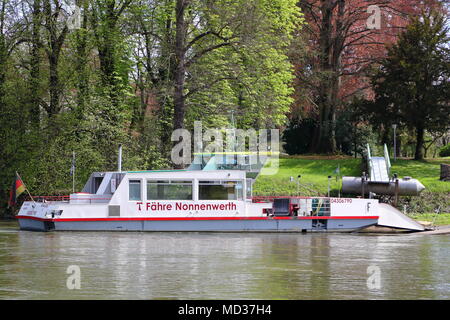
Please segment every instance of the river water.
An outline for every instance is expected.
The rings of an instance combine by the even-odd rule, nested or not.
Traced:
[[[16,222],[0,222],[0,299],[450,299],[450,235],[438,235],[296,234],[254,233],[171,233],[55,232],[47,233],[19,231]],[[72,289],[75,283],[80,283],[80,289]]]

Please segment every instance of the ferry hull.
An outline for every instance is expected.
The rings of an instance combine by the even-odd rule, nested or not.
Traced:
[[[109,231],[192,232],[353,232],[376,224],[386,227],[418,231],[422,231],[423,227],[394,208],[373,199],[312,197],[256,197],[248,198],[252,186],[248,186],[246,172],[239,170],[215,170],[207,172],[197,171],[98,172],[92,174],[81,193],[74,193],[67,197],[59,200],[25,201],[18,214],[21,230],[53,231]]]
[[[49,231],[54,230],[54,223],[51,223],[53,222],[42,219],[38,219],[20,218],[19,221],[19,225],[21,230],[34,231]]]
[[[84,220],[66,219],[28,219],[19,217],[19,225],[22,230],[43,231],[138,231],[161,232],[352,232],[377,224],[377,217],[360,219],[362,218],[329,219],[322,217],[317,217],[317,219],[285,218],[243,219],[163,219],[147,220],[125,219],[108,219]]]

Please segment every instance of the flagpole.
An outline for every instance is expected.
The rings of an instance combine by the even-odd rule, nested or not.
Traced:
[[[36,203],[32,196],[31,195],[28,189],[24,183],[23,186],[24,184],[25,189],[33,202]],[[21,177],[16,170],[16,173],[19,178],[22,182],[23,183],[23,181]]]
[[[338,186],[339,186],[338,195],[339,199],[341,197],[340,193],[341,195],[341,180],[340,169],[340,165],[338,162]]]
[[[341,189],[342,185],[341,181],[341,177],[339,175],[338,180],[339,191],[338,195],[339,199],[341,196]]]
[[[73,151],[72,169],[73,191],[74,194],[75,192],[75,169],[76,171],[75,166],[75,151]]]
[[[72,177],[73,182],[72,180],[73,188],[73,193],[75,193],[75,173],[74,171]],[[75,169],[73,170],[75,171]]]
[[[336,181],[338,184],[338,196],[340,199],[341,188],[340,179],[341,181],[340,169],[340,165],[338,162],[338,166],[335,170],[334,173],[336,173]]]

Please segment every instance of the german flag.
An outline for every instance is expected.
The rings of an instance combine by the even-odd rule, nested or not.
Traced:
[[[14,182],[11,189],[10,193],[10,197],[8,207],[11,207],[15,205],[17,201],[17,198],[26,190],[25,186],[22,181],[18,174],[16,173],[15,181]]]

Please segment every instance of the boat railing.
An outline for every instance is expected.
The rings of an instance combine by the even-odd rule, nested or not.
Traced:
[[[31,201],[48,203],[51,202],[69,202],[70,198],[70,196],[69,195],[65,195],[47,196],[34,196],[31,198],[28,194],[25,199],[25,201]]]
[[[256,203],[261,202],[272,202],[276,199],[311,199],[311,197],[293,196],[254,196],[249,198],[252,202]]]
[[[46,196],[34,196],[31,198],[28,194],[24,200],[26,201],[30,201],[46,203],[51,203],[62,202],[74,204],[89,204],[108,203],[111,199],[111,197],[99,196],[95,197],[95,195],[90,197],[76,198],[72,196],[68,195]]]
[[[311,197],[289,196],[255,196],[250,199],[254,203],[261,203],[274,202],[278,199],[289,199],[289,210],[290,214],[298,215],[303,216],[331,216],[331,206],[329,198],[319,197]]]
[[[70,203],[73,204],[91,204],[106,203],[110,202],[111,198],[89,198],[85,199],[70,199]]]

